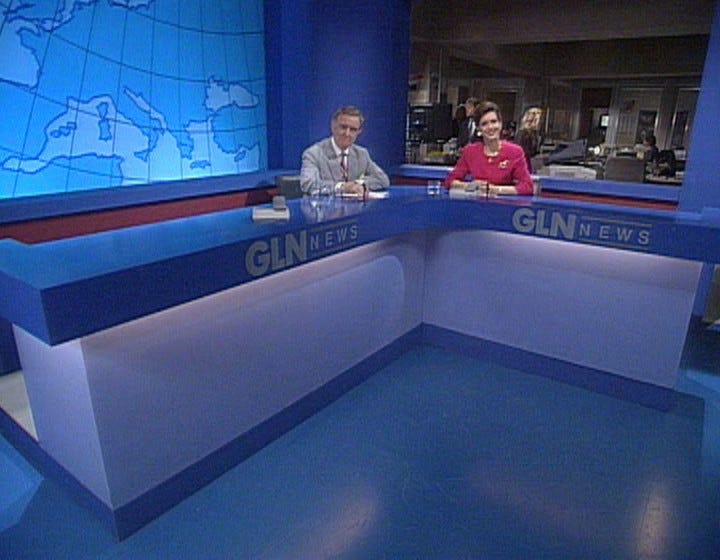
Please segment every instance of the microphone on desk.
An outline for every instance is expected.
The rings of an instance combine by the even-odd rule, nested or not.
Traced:
[[[273,209],[277,211],[283,211],[287,209],[286,200],[285,196],[279,195],[273,197],[272,202]]]

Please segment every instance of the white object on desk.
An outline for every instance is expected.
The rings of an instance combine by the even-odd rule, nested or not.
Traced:
[[[597,178],[597,171],[589,168],[577,165],[567,165],[551,164],[544,168],[542,174],[552,177],[559,177],[586,180],[593,180]]]
[[[254,207],[252,213],[252,218],[254,222],[284,221],[289,220],[290,216],[289,208],[282,210],[275,210],[272,208],[264,208]]]
[[[354,192],[350,192],[341,194],[340,198],[347,200],[361,200],[365,198],[370,199],[380,199],[389,197],[389,190],[380,190],[376,191],[368,190],[364,196],[358,193]]]
[[[441,192],[442,185],[442,181],[435,179],[430,179],[427,184],[427,194],[431,196],[439,196]]]
[[[286,206],[285,196],[274,196],[272,203],[272,207],[253,207],[252,214],[252,218],[254,222],[284,221],[289,220],[290,216],[289,208]]]
[[[486,194],[484,190],[470,190],[463,188],[454,187],[449,190],[449,194],[450,198],[457,199],[468,199],[485,198]]]

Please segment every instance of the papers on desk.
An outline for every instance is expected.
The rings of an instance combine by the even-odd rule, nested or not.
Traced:
[[[264,207],[253,207],[252,214],[252,218],[254,222],[262,222],[285,221],[289,220],[290,216],[289,209],[286,204],[285,196],[279,195],[272,198],[272,205],[270,208]]]
[[[681,186],[683,182],[683,178],[678,176],[674,177],[670,177],[658,175],[646,174],[644,183],[659,184],[673,186]]]
[[[468,199],[487,198],[484,190],[481,191],[477,190],[470,190],[463,188],[454,187],[449,190],[449,194],[450,198],[457,199]]]
[[[290,216],[289,208],[285,207],[286,208],[277,209],[270,207],[253,207],[252,212],[252,218],[254,222],[264,222],[285,221],[289,220]]]
[[[369,190],[364,198],[363,195],[353,192],[347,193],[343,193],[339,196],[343,199],[352,200],[361,200],[365,198],[370,199],[380,199],[389,197],[389,190]]]

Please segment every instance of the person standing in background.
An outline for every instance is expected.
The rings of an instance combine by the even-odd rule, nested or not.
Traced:
[[[460,133],[460,129],[465,123],[467,117],[467,113],[466,109],[464,105],[460,105],[456,108],[452,123],[452,137],[457,139]]]
[[[652,134],[647,134],[644,139],[643,144],[643,159],[647,165],[652,165],[656,163],[659,155],[659,150],[657,144],[656,137]]]
[[[477,135],[478,131],[477,124],[474,114],[475,109],[479,102],[476,98],[471,97],[466,100],[464,105],[466,113],[466,118],[464,122],[459,125],[457,148],[460,149],[467,145],[477,141],[479,139]]]
[[[532,158],[539,153],[541,142],[540,127],[542,116],[542,109],[535,107],[529,107],[523,115],[519,129],[515,137],[515,142],[522,147],[524,152],[528,170],[531,174],[533,172],[532,165]]]
[[[517,130],[517,123],[514,121],[510,121],[504,125],[501,134],[501,139],[504,140],[515,141],[516,134]]]

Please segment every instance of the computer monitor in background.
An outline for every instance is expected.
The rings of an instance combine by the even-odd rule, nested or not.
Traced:
[[[563,143],[558,143],[558,148],[547,156],[546,161],[548,163],[577,163],[586,159],[587,142],[586,138]]]

